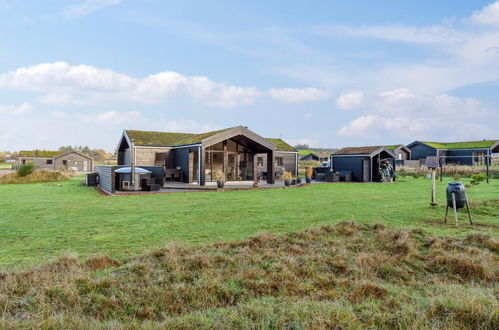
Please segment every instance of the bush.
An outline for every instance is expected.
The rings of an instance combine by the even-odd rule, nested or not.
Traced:
[[[481,173],[479,174],[475,174],[471,175],[471,182],[469,182],[473,185],[477,185],[486,180],[487,178],[486,174],[485,173]]]
[[[24,177],[34,172],[35,168],[36,167],[32,164],[25,164],[20,167],[19,167],[17,171],[17,175],[20,177]]]
[[[461,177],[460,176],[459,174],[455,174],[454,173],[453,178],[455,181],[459,181]]]

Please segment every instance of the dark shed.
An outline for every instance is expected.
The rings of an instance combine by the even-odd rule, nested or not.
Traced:
[[[391,162],[393,167],[395,168],[395,155],[389,150],[382,146],[365,146],[363,147],[348,147],[340,150],[331,155],[332,163],[332,168],[334,172],[345,171],[351,172],[352,176],[352,181],[365,182],[380,182],[379,172],[378,174],[380,161],[388,158]]]

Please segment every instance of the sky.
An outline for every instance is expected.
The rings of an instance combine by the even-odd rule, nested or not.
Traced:
[[[187,132],[194,133],[242,125],[265,137],[280,137],[292,144],[308,144],[313,147],[338,147],[410,143],[415,140],[448,141],[499,139],[499,1],[457,0],[309,1],[227,0],[208,1],[132,0],[64,0],[28,1],[0,0],[0,150],[56,149],[62,145],[82,145],[114,151],[124,129]]]

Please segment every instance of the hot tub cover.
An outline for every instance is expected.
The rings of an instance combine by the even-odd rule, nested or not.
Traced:
[[[135,167],[135,173],[138,174],[148,174],[153,173],[150,171],[139,167]],[[116,170],[115,169],[115,173],[131,173],[131,167],[123,167]]]

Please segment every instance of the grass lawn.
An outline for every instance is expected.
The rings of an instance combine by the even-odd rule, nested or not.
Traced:
[[[358,183],[320,184],[299,188],[221,192],[198,192],[109,197],[100,195],[93,189],[81,185],[82,178],[78,177],[59,183],[24,184],[18,185],[0,185],[0,265],[11,267],[24,267],[34,264],[39,264],[59,256],[65,252],[75,252],[83,256],[104,253],[122,260],[148,249],[155,249],[170,241],[197,246],[207,243],[242,239],[259,232],[284,233],[321,225],[353,220],[359,223],[380,223],[397,228],[420,228],[433,234],[463,237],[472,231],[487,232],[497,235],[499,231],[499,180],[468,189],[468,196],[476,207],[472,210],[476,224],[472,227],[467,224],[465,214],[460,214],[460,227],[456,229],[451,223],[443,224],[445,191],[446,182],[452,179],[446,178],[443,183],[437,182],[437,196],[440,206],[433,208],[429,206],[430,180],[407,178],[392,184],[362,184]],[[482,206],[479,201],[490,201]]]

